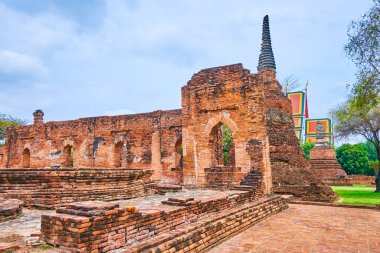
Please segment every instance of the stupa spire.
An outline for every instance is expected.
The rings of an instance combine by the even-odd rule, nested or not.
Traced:
[[[259,61],[257,69],[259,71],[271,70],[275,71],[276,69],[275,61],[272,49],[271,42],[269,23],[269,19],[268,15],[266,15],[263,20],[262,37],[261,52],[259,57]]]

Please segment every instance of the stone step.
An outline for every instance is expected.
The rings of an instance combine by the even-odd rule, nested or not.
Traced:
[[[187,225],[178,226],[176,229],[159,235],[132,246],[121,249],[115,251],[115,253],[130,253],[161,252],[203,252],[207,249],[216,245],[222,240],[240,232],[244,229],[249,227],[272,215],[276,214],[288,208],[285,199],[278,197],[272,197],[272,198],[243,205],[239,207],[230,209],[226,211]]]
[[[233,190],[246,191],[252,191],[256,188],[254,186],[248,185],[238,185],[240,186],[235,186],[232,188]]]

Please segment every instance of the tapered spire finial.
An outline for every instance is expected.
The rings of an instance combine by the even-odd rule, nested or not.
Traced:
[[[258,71],[272,70],[275,71],[276,69],[275,61],[272,49],[271,42],[270,32],[269,23],[269,19],[268,15],[266,15],[263,20],[262,37],[261,52],[260,54],[258,68],[257,66]]]

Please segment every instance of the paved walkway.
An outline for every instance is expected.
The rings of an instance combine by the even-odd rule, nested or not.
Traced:
[[[233,237],[207,252],[211,253],[221,253],[280,252],[353,252],[357,253],[366,252],[380,252],[380,211],[364,209],[300,205],[290,205],[290,208],[277,215],[273,216],[266,220]]]

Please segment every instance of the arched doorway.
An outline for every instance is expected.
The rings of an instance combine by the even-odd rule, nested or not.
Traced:
[[[219,123],[213,127],[210,134],[209,144],[211,156],[211,167],[220,166],[235,166],[235,150],[232,132],[231,128],[225,124]]]
[[[183,167],[183,154],[182,143],[182,139],[178,139],[176,142],[175,147],[175,168],[180,169],[184,168]]]
[[[66,145],[63,150],[63,161],[62,166],[65,167],[74,167],[74,158],[73,160],[74,154],[74,150],[72,146],[70,145]]]
[[[124,142],[120,141],[115,145],[114,150],[113,158],[114,162],[114,167],[117,168],[122,166],[123,152],[123,148]]]
[[[25,168],[30,168],[30,150],[27,148],[26,147],[23,151],[22,158],[22,167]]]

